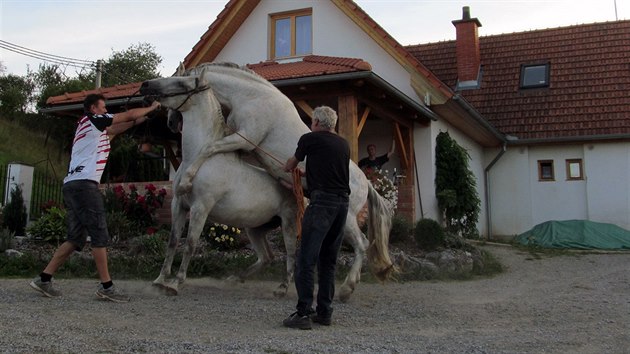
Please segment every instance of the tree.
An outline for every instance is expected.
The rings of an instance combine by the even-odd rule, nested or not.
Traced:
[[[27,221],[27,209],[24,200],[21,187],[16,184],[14,188],[10,193],[11,198],[3,210],[3,223],[10,231],[18,235],[24,235],[25,228]]]
[[[0,114],[7,119],[13,120],[15,114],[24,114],[27,110],[32,98],[33,93],[35,86],[33,82],[26,76],[24,77],[12,74],[8,74],[0,77]]]
[[[459,145],[450,136],[447,132],[440,132],[436,139],[436,166],[435,189],[438,205],[443,215],[447,230],[460,234],[466,237],[475,237],[479,235],[476,227],[480,209],[480,200],[477,193],[475,176],[469,168],[468,161],[470,157],[466,150]]]
[[[147,43],[139,43],[136,45],[132,45],[126,50],[115,52],[103,63],[102,86],[111,86],[143,81],[159,77],[158,67],[162,62],[162,57],[155,52],[155,47]]]

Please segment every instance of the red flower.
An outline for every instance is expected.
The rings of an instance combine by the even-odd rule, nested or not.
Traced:
[[[130,191],[135,191],[137,189],[135,185],[133,184],[129,184],[128,187]]]
[[[147,184],[146,186],[145,184],[145,189],[151,192],[153,192],[157,189],[156,188],[153,184]]]
[[[146,230],[146,234],[148,235],[152,235],[156,233],[157,231],[157,229],[153,227],[148,227]]]
[[[161,196],[165,196],[167,193],[167,191],[163,188],[157,193]]]
[[[137,202],[141,204],[145,202],[145,198],[146,197],[142,196],[139,195],[136,199]]]

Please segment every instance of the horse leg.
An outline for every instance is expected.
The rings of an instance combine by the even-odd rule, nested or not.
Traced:
[[[240,274],[239,277],[243,279],[248,277],[255,273],[259,272],[262,268],[270,263],[273,259],[273,255],[270,251],[266,235],[268,228],[247,228],[246,232],[254,250],[257,256],[257,261]]]
[[[274,292],[274,295],[278,297],[282,297],[286,296],[289,286],[293,281],[296,261],[297,235],[295,208],[293,208],[291,213],[282,219],[282,231],[286,254],[286,276],[284,280]]]
[[[159,275],[153,282],[153,285],[165,287],[166,285],[166,278],[171,275],[172,264],[178,243],[186,223],[186,211],[181,205],[177,196],[174,196],[171,205],[172,223],[167,252],[164,262]]]
[[[367,239],[358,226],[355,215],[348,215],[344,229],[345,240],[350,243],[354,250],[355,258],[350,270],[340,289],[339,298],[342,302],[346,302],[348,300],[355,289],[356,285],[360,282],[361,271],[364,260],[366,257],[366,253],[369,243]]]
[[[188,193],[192,190],[192,182],[198,171],[206,160],[213,155],[222,152],[230,152],[238,150],[244,150],[248,151],[256,148],[240,136],[235,134],[233,134],[216,141],[209,141],[204,144],[194,162],[188,167],[183,175],[179,184],[176,189],[176,193],[180,195]]]
[[[186,246],[184,250],[182,261],[175,280],[168,285],[176,294],[178,291],[178,286],[184,282],[186,278],[187,269],[192,256],[193,256],[201,233],[208,215],[207,209],[203,206],[198,204],[191,208],[190,215],[189,227]]]

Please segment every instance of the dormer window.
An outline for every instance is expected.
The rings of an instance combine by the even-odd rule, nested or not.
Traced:
[[[272,60],[273,59],[300,56],[312,53],[312,8],[284,13],[271,15],[271,22],[270,55]]]
[[[549,87],[549,63],[544,64],[526,65],[521,65],[520,88],[524,89],[528,88],[532,88]]]

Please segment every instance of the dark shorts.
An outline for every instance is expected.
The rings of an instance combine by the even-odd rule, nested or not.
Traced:
[[[78,180],[69,182],[64,184],[62,190],[64,199],[64,203],[67,211],[67,240],[75,245],[78,250],[82,249],[85,245],[87,237],[89,234],[92,247],[107,247],[109,243],[109,236],[106,221],[106,214],[102,195],[99,190],[96,182],[85,180]]]

